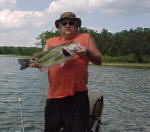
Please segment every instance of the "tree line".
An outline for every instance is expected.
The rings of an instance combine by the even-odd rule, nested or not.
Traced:
[[[101,52],[103,56],[103,60],[105,61],[114,62],[135,62],[146,63],[150,63],[150,28],[144,28],[138,27],[135,29],[130,29],[129,31],[125,30],[116,33],[112,33],[105,29],[104,29],[100,32],[89,29],[85,27],[81,28],[80,28],[78,32],[81,33],[88,33],[94,38],[98,48]],[[58,31],[47,31],[41,34],[37,37],[38,43],[35,44],[40,46],[44,47],[46,40],[49,38],[60,35]]]
[[[2,46],[4,47],[0,47],[0,54],[3,55],[12,55],[27,56],[32,56],[37,52],[43,51],[42,50],[42,48],[34,47],[17,47],[9,46],[11,47],[7,46]]]
[[[130,29],[129,31],[125,30],[116,33],[112,33],[105,29],[104,29],[100,32],[89,29],[85,27],[83,27],[78,30],[79,33],[89,33],[95,40],[96,44],[98,48],[101,52],[103,56],[103,60],[107,62],[135,62],[146,63],[150,63],[150,28],[144,28],[138,27],[135,29]],[[17,47],[15,51],[13,51],[14,54],[19,55],[33,55],[34,52],[36,52],[44,47],[47,39],[53,37],[60,35],[61,34],[57,31],[52,31],[54,30],[50,31],[46,31],[42,33],[36,38],[38,42],[34,45],[39,46],[43,47],[41,48],[28,48],[28,49],[24,47]],[[14,47],[0,47],[0,54],[9,54],[13,48]]]

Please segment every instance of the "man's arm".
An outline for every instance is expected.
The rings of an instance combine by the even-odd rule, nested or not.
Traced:
[[[47,45],[46,43],[44,49],[43,47],[43,52],[47,51],[48,49]]]
[[[87,48],[83,46],[79,46],[81,47],[79,49],[75,51],[77,55],[82,56],[87,56],[92,63],[97,65],[101,65],[102,63],[102,56],[95,43],[95,41],[91,38],[90,37],[89,43],[89,47]]]
[[[102,55],[100,51],[98,49],[93,38],[90,38],[89,43],[89,49],[88,47],[86,55],[93,64],[100,65],[102,64]]]

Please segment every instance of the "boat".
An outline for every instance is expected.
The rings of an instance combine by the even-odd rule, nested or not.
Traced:
[[[101,122],[101,118],[103,110],[104,105],[103,96],[104,95],[100,95],[102,94],[98,91],[89,90],[88,93],[89,99],[90,109],[89,124],[89,132],[99,132],[103,131],[101,129],[101,124],[102,126]]]
[[[101,118],[103,110],[104,103],[103,100],[103,95],[101,95],[101,93],[99,91],[89,90],[88,93],[90,108],[89,120],[89,124],[88,131],[86,132],[102,132],[101,125],[102,125],[101,122]],[[59,132],[64,132],[62,127]]]
[[[103,102],[103,95],[101,95],[101,93],[97,91],[89,90],[88,93],[90,107],[89,120],[88,131],[86,132],[99,132],[103,131],[101,129],[101,118],[103,110],[104,103]],[[19,98],[20,108],[21,113],[22,125],[22,132],[24,132],[24,122],[23,115],[22,104],[22,100],[23,99]],[[62,127],[59,131],[59,132],[63,132],[63,128]]]

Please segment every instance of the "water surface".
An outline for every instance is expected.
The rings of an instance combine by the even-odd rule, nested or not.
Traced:
[[[104,96],[104,108],[102,118],[102,131],[105,132],[150,132],[150,68],[125,67],[105,66],[98,67],[100,66],[89,65],[89,79],[88,88],[91,89],[100,91]],[[22,97],[22,103],[24,119],[25,128],[25,132],[42,132],[43,130],[44,119],[43,116],[48,84],[47,79],[47,72],[40,72],[36,69],[31,69],[31,68],[21,71],[19,70],[19,66],[17,62],[18,57],[8,57],[0,56],[0,132],[21,132],[20,104],[18,103],[18,99]]]

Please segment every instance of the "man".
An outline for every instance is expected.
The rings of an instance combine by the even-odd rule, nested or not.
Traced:
[[[78,41],[80,44],[80,49],[75,51],[76,55],[72,58],[70,60],[66,61],[63,67],[61,67],[58,65],[49,68],[48,72],[48,76],[49,86],[45,109],[45,132],[59,132],[62,127],[64,132],[87,132],[88,125],[89,105],[87,84],[88,82],[88,73],[87,69],[89,60],[94,64],[99,65],[102,63],[102,59],[100,51],[98,50],[94,41],[89,34],[84,33],[82,34],[78,34],[78,29],[81,25],[81,19],[76,17],[74,13],[68,12],[64,12],[60,17],[60,19],[56,20],[55,23],[56,28],[61,32],[61,36],[56,37],[48,39],[45,46],[44,51],[48,50],[54,46],[74,41]]]

